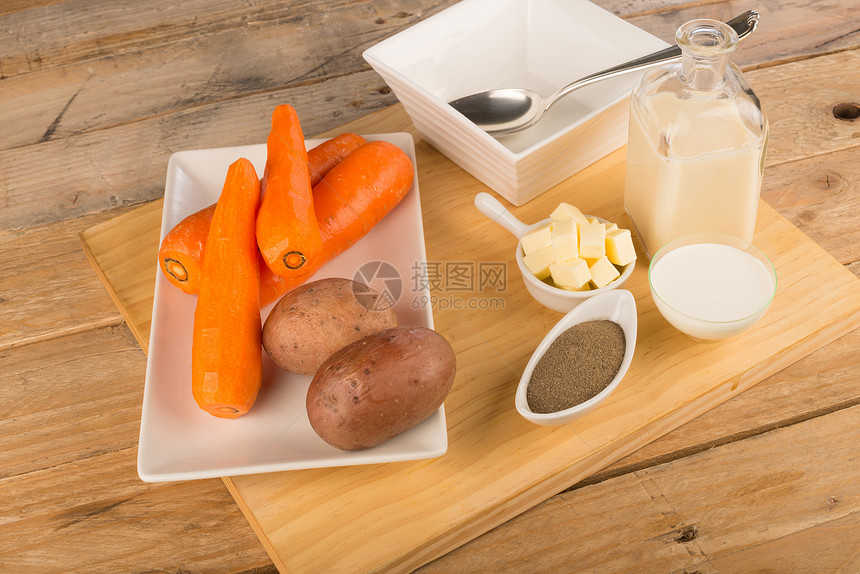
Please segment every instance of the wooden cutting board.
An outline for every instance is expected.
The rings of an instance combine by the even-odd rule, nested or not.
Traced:
[[[405,572],[434,559],[518,514],[735,395],[860,325],[860,280],[764,202],[760,204],[755,242],[773,261],[778,273],[778,292],[767,314],[750,332],[721,343],[697,343],[676,331],[656,311],[647,288],[647,263],[641,259],[626,287],[635,295],[639,314],[638,344],[630,371],[613,396],[589,415],[564,427],[537,427],[520,418],[514,407],[515,388],[527,360],[542,337],[562,315],[539,306],[526,292],[514,261],[515,238],[480,214],[472,203],[475,193],[488,189],[420,139],[399,104],[331,132],[350,131],[367,134],[407,131],[415,136],[435,327],[450,340],[458,356],[458,376],[446,403],[449,451],[435,460],[252,475],[223,479],[277,567],[284,572]],[[82,232],[85,251],[144,350],[148,343],[162,204],[158,200]],[[624,155],[621,149],[513,212],[527,223],[542,219],[561,201],[567,201],[587,212],[630,227],[622,206]],[[500,269],[507,270],[503,281],[482,281],[478,274],[481,267]]]

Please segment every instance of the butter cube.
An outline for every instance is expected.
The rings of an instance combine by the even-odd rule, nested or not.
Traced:
[[[577,223],[583,224],[588,223],[587,219],[578,208],[568,203],[560,203],[556,209],[551,214],[551,218],[555,221],[572,220]]]
[[[548,245],[523,257],[523,262],[529,271],[538,278],[542,280],[550,276],[550,271],[549,266],[555,262],[555,257],[552,247]]]
[[[589,224],[578,225],[579,231],[579,257],[585,259],[598,259],[605,256],[605,225],[601,223]]]
[[[533,253],[547,247],[551,247],[551,228],[549,224],[547,224],[524,235],[520,240],[525,255]]]
[[[556,263],[561,263],[578,257],[578,246],[577,227],[575,223],[571,218],[567,220],[560,220],[553,223],[551,233],[551,243],[554,254]]]
[[[591,274],[591,281],[596,288],[601,288],[609,284],[620,276],[619,272],[605,255],[595,261],[588,267]]]
[[[618,228],[617,224],[612,222],[607,223],[603,223],[605,228],[605,232],[607,233]],[[595,224],[602,223],[598,218],[591,216],[587,216],[588,223]]]
[[[626,229],[615,229],[606,233],[605,247],[606,249],[606,256],[612,264],[623,266],[630,264],[636,259],[636,255],[630,231]]]
[[[588,223],[592,224],[596,224],[601,223],[596,217],[592,216],[586,216],[586,219]]]
[[[570,290],[579,290],[591,280],[591,274],[587,264],[583,259],[576,258],[560,263],[554,263],[549,266],[551,275],[554,282],[559,287]]]

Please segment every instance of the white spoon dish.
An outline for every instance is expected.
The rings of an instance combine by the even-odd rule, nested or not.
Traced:
[[[538,425],[550,426],[565,424],[590,412],[608,397],[617,387],[626,374],[633,358],[636,342],[638,322],[635,300],[631,292],[624,290],[612,290],[596,294],[568,313],[554,326],[539,344],[528,362],[518,385],[515,401],[517,411],[526,419]],[[619,369],[614,377],[603,390],[585,401],[566,409],[550,413],[535,413],[530,409],[527,394],[529,384],[536,366],[554,341],[566,331],[574,326],[592,320],[610,320],[621,326],[625,340],[624,355]]]
[[[559,312],[566,313],[584,301],[594,296],[620,287],[631,275],[635,266],[635,261],[621,269],[621,275],[616,279],[604,287],[587,291],[572,291],[553,286],[537,278],[523,263],[523,250],[519,241],[516,248],[516,261],[523,278],[524,283],[528,291],[536,301],[549,308]],[[551,222],[549,218],[530,225],[522,222],[489,193],[481,192],[476,195],[474,202],[477,208],[486,216],[513,234],[518,240],[530,231]],[[598,217],[599,222],[610,223]]]

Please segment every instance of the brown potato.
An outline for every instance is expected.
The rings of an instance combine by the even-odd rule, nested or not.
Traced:
[[[398,322],[393,309],[382,301],[379,294],[366,285],[345,278],[327,278],[305,284],[288,293],[277,302],[264,324],[262,334],[263,347],[273,362],[282,368],[295,373],[313,375],[323,361],[340,348],[367,335],[396,326]]]
[[[307,394],[306,407],[312,428],[327,443],[344,450],[358,450],[376,446],[413,427],[429,417],[445,400],[453,384],[456,370],[456,361],[453,349],[444,337],[429,328],[403,326],[386,330],[363,338],[341,349],[324,362],[312,381]]]

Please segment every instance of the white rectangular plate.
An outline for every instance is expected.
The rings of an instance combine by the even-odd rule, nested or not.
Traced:
[[[233,420],[215,418],[200,409],[192,397],[190,380],[192,327],[196,296],[184,294],[171,285],[159,270],[156,280],[139,441],[138,472],[144,482],[184,480],[301,469],[379,463],[439,457],[447,450],[447,430],[443,405],[424,422],[379,446],[361,451],[342,451],[328,445],[311,428],[305,408],[305,398],[311,378],[278,369],[263,351],[263,384],[255,404],[248,414]],[[367,140],[384,139],[400,147],[411,158],[416,170],[413,186],[399,205],[361,240],[321,269],[313,279],[336,276],[353,279],[360,270],[365,281],[378,290],[388,287],[396,300],[394,308],[400,324],[434,327],[429,292],[422,273],[427,268],[414,143],[410,133],[367,135]],[[250,160],[262,176],[266,158],[266,144],[248,146],[176,152],[170,159],[167,172],[161,238],[184,217],[217,201],[229,165],[241,156]],[[373,277],[373,262],[389,263],[400,277]],[[308,149],[324,141],[320,139],[306,141]],[[260,311],[264,322],[273,304]]]

